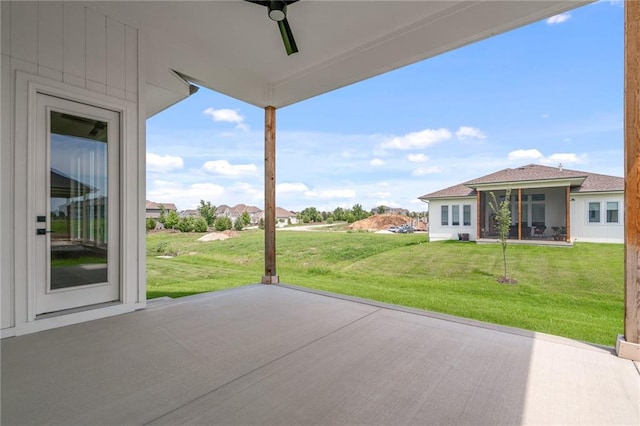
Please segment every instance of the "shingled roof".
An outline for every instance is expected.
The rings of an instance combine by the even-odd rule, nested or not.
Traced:
[[[524,166],[515,168],[509,168],[431,193],[418,197],[421,199],[475,196],[476,192],[474,187],[485,184],[514,184],[518,182],[524,182],[567,179],[579,179],[584,178],[580,186],[573,186],[571,192],[577,193],[592,192],[624,191],[624,178],[612,176],[534,164],[529,164]]]

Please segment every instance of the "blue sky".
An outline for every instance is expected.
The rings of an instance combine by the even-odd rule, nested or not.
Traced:
[[[424,212],[428,207],[416,197],[502,169],[535,163],[606,174],[623,176],[623,9],[622,1],[601,1],[386,74],[277,110],[277,144],[276,199],[278,206],[295,211],[312,206],[324,211],[361,204],[367,210],[382,204]],[[201,198],[215,205],[245,203],[263,208],[263,135],[264,110],[203,88],[199,92],[147,121],[147,199],[159,202],[175,202],[179,209],[195,208]]]

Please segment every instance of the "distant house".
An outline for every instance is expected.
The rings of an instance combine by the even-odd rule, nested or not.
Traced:
[[[285,226],[289,224],[298,224],[297,214],[285,209],[280,207],[276,207],[276,226],[281,227]],[[264,219],[264,211],[261,211],[257,216],[257,220]]]
[[[188,217],[197,218],[199,217],[199,213],[197,209],[187,209],[180,212],[180,214],[181,217]]]
[[[392,214],[407,215],[409,214],[409,210],[402,208],[396,208],[382,205],[372,210],[372,213],[378,213],[382,212],[384,214]]]
[[[495,194],[499,202],[505,199],[506,189],[511,188],[511,224],[509,238],[518,240],[541,239],[572,242],[576,241],[618,243],[624,243],[624,178],[533,164],[520,167],[506,169],[419,197],[422,201],[429,202],[430,228],[431,241],[459,239],[460,235],[468,234],[470,241],[497,237],[495,215],[489,204],[491,199],[490,192]]]
[[[156,219],[160,216],[161,210],[161,205],[167,213],[170,211],[177,211],[177,206],[173,203],[160,203],[154,202],[147,200],[146,203],[146,218],[152,218]]]
[[[238,204],[232,207],[224,204],[216,207],[216,216],[221,217],[229,217],[233,223],[238,218],[242,216],[244,212],[248,212],[250,219],[250,224],[257,224],[259,219],[259,215],[263,211],[257,207],[253,206],[248,206],[244,204]]]

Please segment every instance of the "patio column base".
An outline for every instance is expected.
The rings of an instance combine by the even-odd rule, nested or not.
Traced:
[[[618,357],[634,361],[640,361],[640,344],[632,343],[625,340],[623,335],[618,335],[616,343],[616,352]]]
[[[263,275],[262,278],[262,284],[278,284],[279,282],[279,276],[277,275]]]

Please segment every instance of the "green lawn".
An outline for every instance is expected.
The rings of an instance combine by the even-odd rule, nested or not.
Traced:
[[[577,243],[573,248],[542,247],[518,245],[509,246],[507,254],[509,275],[519,280],[517,285],[503,285],[495,282],[502,270],[500,245],[479,245],[454,241],[429,243],[425,234],[392,235],[315,231],[311,232],[277,232],[277,270],[282,282],[318,289],[538,331],[611,346],[623,328],[623,245]],[[263,273],[263,234],[259,231],[243,231],[240,237],[223,241],[201,242],[196,241],[202,234],[151,233],[147,239],[148,298],[167,296],[176,297],[259,282]],[[170,259],[157,259],[158,250],[179,252],[177,257]]]

